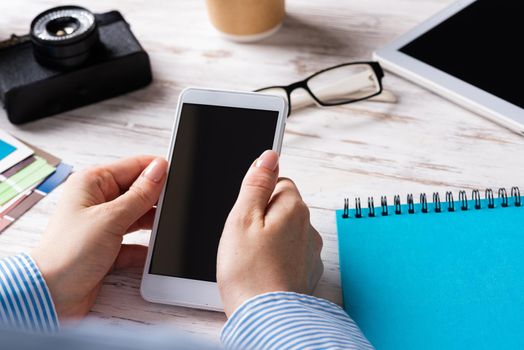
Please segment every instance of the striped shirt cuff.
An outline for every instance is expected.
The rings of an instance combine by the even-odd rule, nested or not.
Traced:
[[[28,254],[19,254],[19,255],[8,257],[0,260],[0,323],[10,327],[38,332],[53,332],[59,329],[58,319],[50,293],[46,284],[34,260]]]
[[[369,349],[374,349],[351,318],[339,306],[326,300],[306,295],[289,292],[274,292],[257,296],[246,301],[233,313],[223,328],[221,334],[222,344],[228,349]]]

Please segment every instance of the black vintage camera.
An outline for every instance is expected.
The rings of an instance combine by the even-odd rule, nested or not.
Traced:
[[[134,90],[148,85],[152,79],[149,57],[130,30],[129,26],[120,13],[116,11],[99,14],[94,14],[83,8],[75,6],[63,6],[50,9],[40,14],[32,21],[29,34],[22,37],[13,35],[11,39],[0,43],[0,96],[10,121],[15,124],[19,124],[72,109]]]

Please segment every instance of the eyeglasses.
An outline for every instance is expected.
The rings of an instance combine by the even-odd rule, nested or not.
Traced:
[[[347,104],[371,98],[379,95],[385,93],[381,100],[388,102],[395,102],[395,97],[389,92],[383,91],[382,84],[382,80],[384,73],[379,63],[370,61],[371,62],[358,62],[342,64],[322,70],[312,75],[305,79],[286,86],[272,86],[259,89],[255,91],[284,97],[288,104],[288,117],[293,107],[294,110],[311,104],[315,102],[322,107],[335,106]]]

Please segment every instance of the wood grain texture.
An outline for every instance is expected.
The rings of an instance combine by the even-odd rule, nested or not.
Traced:
[[[179,91],[188,86],[199,86],[250,90],[268,85],[289,83],[330,65],[370,58],[371,52],[448,5],[451,0],[345,0],[288,0],[284,27],[274,36],[256,44],[237,44],[223,40],[209,24],[203,1],[117,0],[75,1],[97,13],[118,8],[131,24],[132,29],[150,55],[154,73],[154,83],[145,89],[19,127],[10,124],[0,110],[0,127],[61,157],[79,169],[136,154],[166,155]],[[363,102],[347,106],[322,109],[313,107],[298,111],[288,121],[282,153],[281,172],[296,182],[311,210],[312,222],[322,234],[325,244],[323,254],[326,270],[316,294],[341,304],[341,299],[334,210],[341,206],[343,197],[388,195],[438,191],[522,185],[524,138],[517,135],[392,74],[387,74],[383,85],[398,96],[398,104]],[[181,329],[216,340],[226,317],[218,313],[146,303],[139,295],[140,271],[120,271],[107,278],[90,316],[119,327],[130,323],[147,325],[172,324]],[[0,236],[0,257],[28,250],[35,245],[56,205],[60,189],[41,202]],[[0,39],[12,33],[25,33],[32,17],[41,11],[62,2],[50,0],[19,0],[0,4]],[[126,237],[127,241],[147,243],[148,233],[140,232]]]

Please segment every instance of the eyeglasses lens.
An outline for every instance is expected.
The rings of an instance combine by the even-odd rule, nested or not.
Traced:
[[[308,87],[316,98],[326,104],[336,104],[348,102],[369,97],[379,92],[380,88],[378,79],[371,66],[367,64],[353,64],[334,68],[321,73],[309,79],[307,83]]]

